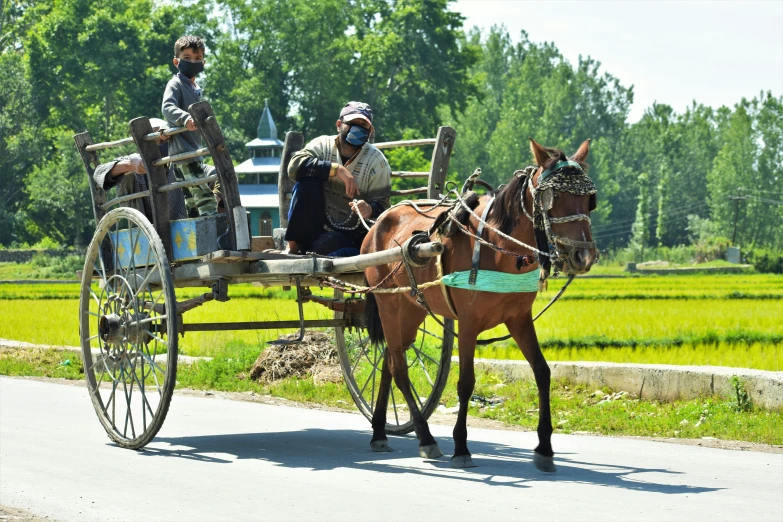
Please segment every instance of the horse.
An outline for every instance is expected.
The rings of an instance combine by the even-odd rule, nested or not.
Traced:
[[[477,236],[500,248],[493,249],[481,244],[477,276],[479,281],[491,270],[501,277],[537,276],[533,271],[539,269],[543,279],[552,267],[569,275],[585,274],[598,259],[596,244],[592,240],[589,214],[595,207],[595,189],[585,172],[590,140],[586,140],[570,158],[558,149],[543,147],[530,137],[530,147],[537,167],[519,172],[493,196],[484,194],[461,231],[448,237],[438,235],[445,248],[440,260],[394,272],[394,265],[380,265],[364,270],[368,284],[374,286],[383,282],[382,288],[407,287],[437,280],[439,262],[443,274],[465,273],[470,271]],[[531,311],[536,291],[507,293],[423,285],[427,288],[418,292],[380,293],[368,294],[365,310],[370,341],[378,345],[385,339],[387,347],[383,360],[379,395],[371,422],[373,431],[371,449],[378,452],[390,451],[385,429],[391,377],[402,392],[412,417],[421,458],[439,458],[442,454],[411,391],[405,352],[416,339],[418,328],[430,312],[458,321],[459,377],[458,386],[459,408],[453,435],[455,447],[451,462],[455,468],[475,467],[467,443],[467,413],[475,382],[474,360],[477,338],[480,333],[502,324],[506,326],[532,368],[537,386],[539,399],[538,443],[533,460],[536,467],[545,472],[556,471],[551,443],[550,370],[538,342]],[[367,254],[400,245],[414,233],[430,229],[434,218],[448,208],[431,209],[423,213],[418,206],[401,204],[393,207],[380,216],[363,241],[360,253]],[[481,231],[478,217],[483,215],[487,226]],[[521,249],[519,241],[530,247]]]

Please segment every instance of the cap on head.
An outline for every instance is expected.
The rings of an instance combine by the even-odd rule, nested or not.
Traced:
[[[349,101],[343,108],[340,113],[340,121],[348,122],[360,119],[364,120],[371,125],[373,116],[370,106],[366,103],[354,101]]]

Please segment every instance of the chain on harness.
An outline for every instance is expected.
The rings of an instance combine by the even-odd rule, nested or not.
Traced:
[[[347,219],[341,222],[335,222],[329,213],[324,211],[330,226],[335,230],[352,231],[357,229],[362,224],[366,230],[369,231],[371,227],[367,223],[375,224],[375,220],[367,219],[366,221],[358,209],[354,207],[354,212],[349,215]],[[352,221],[355,215],[357,217],[356,221],[352,226],[347,224]],[[355,205],[359,202],[355,198],[352,203]]]

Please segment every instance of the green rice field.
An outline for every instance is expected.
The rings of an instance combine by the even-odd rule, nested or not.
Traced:
[[[783,276],[753,274],[727,275],[684,275],[577,278],[559,301],[536,323],[539,340],[549,361],[579,360],[671,364],[717,365],[783,371]],[[0,284],[0,311],[5,319],[0,325],[0,337],[38,344],[78,346],[78,284]],[[297,314],[292,292],[265,289],[248,285],[236,285],[229,288],[231,300],[225,303],[210,302],[186,314],[186,322],[231,321],[254,321],[295,319]],[[181,352],[190,355],[231,357],[251,349],[257,352],[265,341],[288,331],[191,332],[180,339]],[[477,349],[477,357],[517,359],[522,355],[512,342]],[[319,305],[305,304],[306,318],[328,318],[330,313]],[[562,280],[553,280],[548,291],[537,299],[536,309],[543,307],[562,284]],[[178,289],[178,298],[192,297],[206,291],[202,289]],[[505,335],[505,328],[500,327],[481,335],[487,337]]]

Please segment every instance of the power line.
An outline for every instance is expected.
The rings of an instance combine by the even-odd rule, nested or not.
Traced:
[[[783,201],[772,200],[767,198],[762,198],[760,197],[747,195],[745,198],[754,200],[770,204],[783,205]]]
[[[680,217],[691,214],[699,210],[707,208],[709,206],[704,202],[699,203],[668,211],[665,210],[663,215],[672,217]],[[631,229],[636,221],[636,218],[632,221],[627,221],[622,224],[616,222],[603,228],[596,227],[592,228],[598,237],[608,232],[613,232],[622,229]],[[656,218],[661,215],[660,210],[647,215],[647,219]]]
[[[632,231],[634,223],[597,232],[593,238],[597,239],[615,236],[633,232]],[[670,217],[680,217],[690,215],[693,211],[693,209],[684,208],[677,211],[666,212],[664,215]]]
[[[759,193],[774,194],[778,194],[783,195],[783,191],[773,190],[754,189],[743,187],[738,187],[738,191],[744,192]]]
[[[592,227],[596,230],[607,228],[613,228],[618,225],[627,224],[631,224],[635,222],[636,218],[627,220],[615,221],[608,222]],[[680,210],[691,209],[695,210],[707,206],[707,203],[703,201],[699,201],[690,204],[683,207],[677,207],[676,210]],[[657,216],[661,209],[656,208],[654,212],[648,213],[648,217],[652,217]]]

